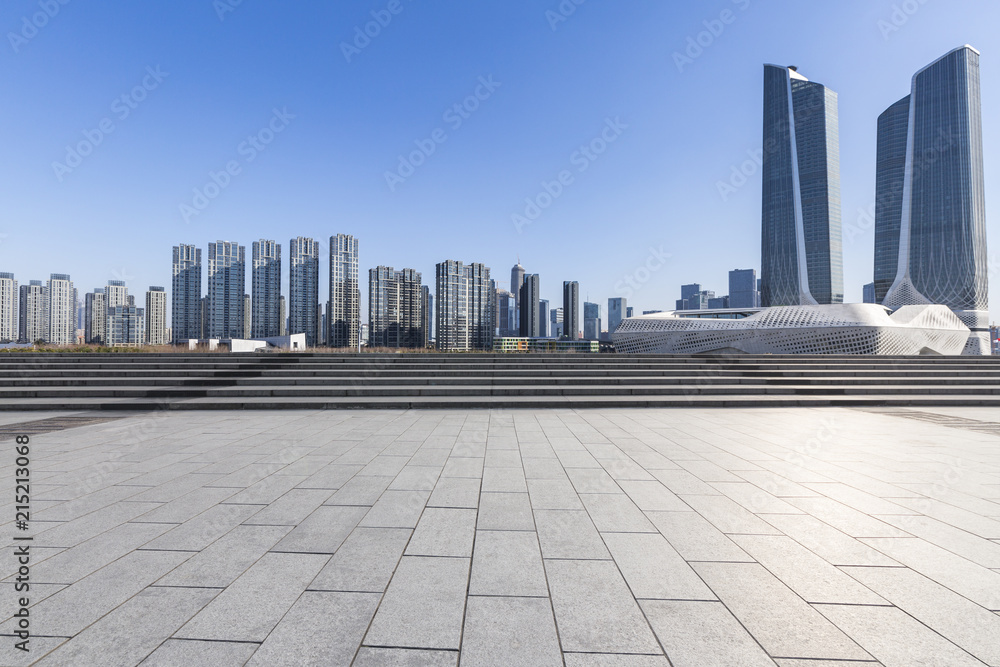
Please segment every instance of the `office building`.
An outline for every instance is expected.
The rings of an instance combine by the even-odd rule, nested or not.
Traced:
[[[173,247],[173,263],[171,303],[171,327],[173,331],[173,342],[182,343],[192,339],[200,339],[204,337],[202,314],[202,261],[201,250],[193,245],[181,245]]]
[[[979,52],[968,45],[955,49],[918,72],[912,78],[910,95],[889,107],[879,118],[876,188],[875,253],[874,271],[876,299],[891,309],[918,304],[940,304],[948,306],[971,330],[965,354],[989,354],[988,290]]]
[[[501,337],[507,337],[516,336],[519,332],[516,326],[518,315],[516,311],[517,298],[510,292],[499,287],[496,292],[497,315],[496,316],[498,335]]]
[[[557,339],[564,337],[564,333],[563,308],[557,308],[550,310],[550,337]]]
[[[434,319],[434,299],[428,286],[424,285],[421,289],[422,293],[422,312],[424,339],[424,347],[430,347],[433,336],[432,326]]]
[[[166,321],[166,293],[163,286],[150,286],[147,292],[144,312],[145,320],[144,326],[145,330],[145,344],[159,346],[168,344]]]
[[[495,328],[495,283],[491,281],[489,268],[480,263],[465,265],[460,261],[448,260],[436,265],[436,346],[441,351],[491,350]]]
[[[601,322],[600,305],[594,303],[584,302],[584,339],[592,341],[599,340],[601,332]]]
[[[335,348],[357,348],[360,340],[360,301],[358,251],[358,240],[350,235],[339,234],[330,238],[330,260],[329,299],[327,311],[329,325],[328,346]]]
[[[262,239],[253,243],[252,256],[251,299],[252,309],[250,338],[267,338],[279,336],[280,331],[280,315],[279,310],[281,291],[281,245],[272,240]]]
[[[526,274],[523,280],[518,300],[519,306],[519,331],[521,337],[527,337],[536,338],[541,336],[540,307],[540,278],[538,274]]]
[[[579,283],[576,281],[564,281],[563,288],[563,336],[572,339],[579,339]]]
[[[229,339],[247,338],[245,291],[246,276],[245,265],[245,247],[235,242],[219,241],[208,245],[208,290],[206,338]]]
[[[28,285],[22,285],[19,289],[18,307],[19,313],[19,333],[18,340],[22,343],[33,343],[45,340],[45,319],[46,315],[45,294],[45,289],[41,281],[31,280]]]
[[[727,309],[731,307],[731,298],[727,294],[726,296],[707,298],[707,309]]]
[[[18,321],[19,317],[18,308],[18,285],[12,273],[0,272],[0,343],[6,343],[15,342],[18,337]]]
[[[729,271],[729,303],[731,308],[756,308],[761,306],[758,294],[758,278],[754,269],[738,269]]]
[[[626,317],[627,303],[627,299],[623,297],[608,298],[608,330],[609,334],[613,333],[617,328],[621,321]]]
[[[513,296],[514,302],[512,307],[514,320],[511,330],[517,333],[520,329],[520,289],[523,282],[526,271],[519,261],[511,270],[511,279],[510,292]]]
[[[626,318],[630,318],[633,317],[634,309],[633,307],[629,306],[626,309]]]
[[[876,292],[876,283],[872,282],[864,285],[863,288],[863,303],[877,303]]]
[[[539,299],[539,336],[543,338],[548,338],[550,329],[549,312],[549,300]]]
[[[764,75],[763,165],[761,278],[763,306],[832,304],[843,302],[843,284],[838,110],[836,92],[803,77],[796,68],[766,65]]]
[[[108,312],[105,292],[105,288],[95,288],[94,291],[85,295],[84,329],[85,333],[84,339],[87,344],[106,345],[106,339]]]
[[[425,346],[424,317],[424,294],[421,274],[413,269],[395,270],[391,267],[380,266],[369,270],[369,299],[368,346],[375,348],[421,348]]]
[[[317,306],[319,302],[319,246],[314,239],[301,236],[290,240],[290,260],[288,322],[289,333],[306,333],[307,347],[311,348],[319,345],[319,338],[325,339],[327,335],[319,336],[317,332],[322,320],[317,318]]]
[[[76,291],[69,275],[63,274],[51,274],[45,288],[44,297],[45,319],[45,342],[50,344],[63,345],[68,345],[76,342],[76,316],[75,309],[77,298]]]

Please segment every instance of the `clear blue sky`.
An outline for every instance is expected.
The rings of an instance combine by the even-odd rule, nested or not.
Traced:
[[[20,282],[69,272],[81,294],[114,279],[125,279],[135,294],[170,282],[171,245],[236,239],[247,246],[260,237],[280,240],[287,262],[288,238],[350,233],[360,238],[363,302],[367,301],[367,269],[380,264],[418,269],[432,286],[435,263],[448,259],[485,262],[503,286],[518,255],[528,271],[541,274],[542,297],[560,302],[562,280],[579,280],[582,296],[602,304],[611,296],[626,296],[624,277],[642,282],[629,300],[638,310],[671,308],[683,282],[697,282],[724,295],[729,268],[760,268],[760,173],[723,199],[717,187],[761,145],[762,64],[797,64],[802,74],[839,92],[844,227],[846,300],[860,302],[862,285],[872,279],[873,229],[858,225],[859,212],[873,203],[876,118],[882,110],[908,93],[912,73],[953,48],[969,42],[981,51],[988,217],[991,244],[998,241],[1000,55],[1000,8],[994,0],[847,0],[835,3],[749,0],[690,2],[584,0],[568,18],[559,14],[560,0],[494,0],[440,3],[400,0],[386,25],[363,48],[343,49],[390,0],[266,2],[259,0],[207,0],[88,3],[81,0],[6,0],[2,17],[0,161],[0,271],[13,271]],[[536,220],[517,229],[511,218],[565,170],[573,179]],[[390,189],[385,172],[398,169],[399,157],[434,137],[445,139],[413,174]],[[182,216],[181,205],[195,206],[195,193],[232,162],[237,173],[197,215]],[[575,152],[604,133],[608,119],[620,122],[606,151],[592,160]],[[102,123],[113,128],[78,165],[66,148],[95,137]],[[281,131],[260,151],[245,140],[269,127],[276,109],[295,116],[273,121]],[[675,57],[706,29],[706,20],[718,35],[701,34],[702,52],[679,67]],[[478,91],[483,98],[466,118],[447,111]],[[646,274],[647,259],[670,254],[657,270]]]

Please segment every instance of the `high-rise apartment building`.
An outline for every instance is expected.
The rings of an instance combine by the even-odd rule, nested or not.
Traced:
[[[433,337],[432,326],[434,319],[434,299],[429,287],[425,285],[421,287],[422,295],[422,314],[424,338],[424,347],[430,347]]]
[[[729,271],[729,302],[731,308],[755,308],[760,307],[757,286],[758,281],[755,269],[738,269]]]
[[[608,298],[608,333],[613,334],[622,320],[624,319],[627,307],[627,299],[623,297]]]
[[[330,258],[329,299],[327,311],[329,325],[328,346],[336,348],[348,348],[355,349],[359,346],[360,306],[360,294],[358,272],[358,240],[350,235],[339,234],[330,238]]]
[[[494,319],[495,297],[495,284],[490,278],[490,269],[481,263],[465,265],[458,261],[449,260],[436,265],[436,339],[437,349],[447,351],[491,350],[495,326]]]
[[[391,267],[380,266],[369,270],[369,309],[368,346],[375,348],[421,348],[425,346],[424,317],[424,294],[421,274],[413,269],[395,270]]]
[[[244,339],[248,339],[252,338],[252,299],[250,294],[244,294],[243,301],[243,333],[241,337]]]
[[[795,68],[766,65],[764,76],[762,239],[762,306],[843,303],[843,284],[838,110],[836,92],[803,77]]]
[[[145,342],[149,345],[159,346],[167,344],[166,309],[166,293],[163,286],[150,286],[146,293],[145,312]]]
[[[0,343],[8,343],[16,341],[18,337],[18,323],[19,319],[18,306],[18,287],[17,282],[12,273],[0,272]]]
[[[200,339],[204,337],[202,314],[202,261],[201,250],[193,245],[182,245],[173,246],[173,262],[171,304],[171,325],[173,342],[179,344],[192,339]]]
[[[77,298],[76,291],[69,275],[65,274],[51,274],[45,288],[44,298],[45,310],[45,341],[50,344],[67,345],[76,343],[76,315],[75,311]]]
[[[526,274],[524,278],[520,289],[519,304],[519,333],[521,337],[541,337],[540,306],[540,276],[536,274]]]
[[[579,283],[576,281],[564,281],[563,288],[563,337],[573,340],[579,339]]]
[[[105,292],[105,288],[95,288],[94,291],[85,295],[85,309],[84,322],[85,340],[86,344],[106,345],[107,339],[108,310]]]
[[[287,318],[287,308],[285,296],[281,296],[279,299],[279,313],[280,325],[279,336],[288,336],[287,329],[288,325]]]
[[[105,302],[108,309],[118,306],[135,305],[129,303],[129,293],[125,282],[118,280],[109,280],[104,290],[105,296]]]
[[[321,324],[321,318],[317,320],[317,307],[319,303],[319,246],[314,239],[301,236],[290,240],[290,267],[288,316],[289,320],[289,334],[306,333],[306,346],[310,348],[315,347],[319,344],[318,338],[327,338],[316,334]]]
[[[20,285],[18,302],[19,318],[19,342],[32,344],[40,340],[44,341],[45,337],[46,306],[45,295],[45,289],[41,281],[31,280],[28,285]]]
[[[144,328],[144,310],[133,305],[117,305],[108,308],[107,327],[107,345],[111,347],[141,347],[145,339]]]
[[[600,305],[595,303],[584,302],[584,340],[600,340],[601,328],[601,320]]]
[[[912,78],[910,95],[889,107],[879,118],[876,188],[875,298],[890,308],[919,304],[947,304],[972,331],[964,354],[989,354],[988,284],[979,52],[968,45],[955,49],[916,73]]]
[[[550,329],[549,314],[549,300],[539,299],[539,336],[543,338],[548,338]]]
[[[245,324],[245,284],[246,280],[245,247],[235,242],[219,241],[208,245],[208,292],[206,338],[239,339],[246,337]]]
[[[252,305],[250,338],[267,338],[279,336],[280,322],[279,305],[281,293],[281,245],[272,240],[262,239],[253,243],[252,254],[251,301]]]

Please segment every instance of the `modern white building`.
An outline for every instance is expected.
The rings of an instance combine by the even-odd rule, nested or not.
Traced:
[[[166,345],[168,341],[166,322],[166,293],[163,286],[151,286],[146,293],[145,321],[145,340],[146,344],[155,346]]]
[[[32,344],[37,341],[45,339],[46,308],[45,303],[45,289],[41,281],[31,280],[28,285],[22,285],[19,289],[18,309],[19,315],[19,342],[23,343]]]
[[[905,306],[893,312],[878,304],[832,304],[823,305],[773,307],[760,310],[676,311],[630,318],[623,321],[612,337],[616,350],[623,353],[696,354],[823,354],[878,355],[957,355],[962,353],[970,331],[948,307],[939,305]]]
[[[245,338],[245,279],[245,247],[235,242],[218,241],[208,245],[208,292],[206,338]]]
[[[107,347],[141,347],[145,338],[144,331],[144,310],[133,305],[120,305],[108,308]]]
[[[95,288],[94,292],[85,294],[84,319],[85,343],[90,344],[104,345],[106,340],[108,312],[105,293],[105,288]]]
[[[358,239],[350,235],[339,234],[330,238],[330,258],[329,299],[327,311],[329,330],[326,343],[331,347],[356,349],[359,345],[360,311],[359,267]]]
[[[461,261],[448,260],[436,265],[436,348],[443,351],[491,350],[493,343],[495,304],[495,284],[490,278],[490,269],[481,263],[465,265]]]
[[[8,343],[15,342],[18,337],[18,285],[13,273],[0,273],[0,343]]]
[[[66,274],[51,274],[45,288],[44,298],[45,318],[45,334],[44,338],[47,343],[59,345],[68,345],[76,342],[76,312],[77,295],[70,276]]]

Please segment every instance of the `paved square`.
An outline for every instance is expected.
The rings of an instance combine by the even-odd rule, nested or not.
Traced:
[[[1000,665],[1000,411],[991,408],[597,409],[591,410],[156,412],[31,436],[31,591],[16,594],[14,548],[0,554],[0,665],[356,665],[636,667],[690,666],[885,667]],[[0,475],[7,544],[14,538],[14,442],[7,440]],[[30,597],[30,653],[15,650],[17,597]],[[5,413],[5,424],[43,419],[46,413]]]

